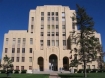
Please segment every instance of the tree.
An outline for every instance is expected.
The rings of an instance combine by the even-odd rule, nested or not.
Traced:
[[[12,59],[10,59],[6,54],[4,58],[3,57],[4,63],[5,64],[1,64],[1,68],[2,66],[3,70],[6,70],[7,78],[9,74],[9,70],[11,70],[13,66],[12,61],[13,63]]]
[[[71,61],[70,66],[70,67],[74,66],[75,67],[79,65],[79,64],[83,64],[84,66],[84,76],[85,78],[87,77],[86,72],[86,64],[89,62],[96,61],[97,59],[97,54],[100,53],[101,53],[101,46],[98,38],[95,37],[95,34],[96,32],[94,28],[94,23],[93,18],[89,16],[86,12],[85,8],[83,7],[78,6],[80,5],[76,5],[77,7],[76,15],[74,12],[74,16],[71,18],[77,21],[76,22],[75,24],[77,25],[78,31],[77,33],[74,29],[71,33],[71,43],[76,44],[75,48],[73,48],[74,53],[75,51],[74,59]]]

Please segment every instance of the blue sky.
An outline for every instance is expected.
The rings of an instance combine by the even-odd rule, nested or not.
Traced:
[[[104,51],[105,51],[105,35],[104,37],[105,33],[104,31],[105,29],[104,30],[105,22],[105,0],[0,0],[0,59],[1,57],[3,46],[3,41],[5,32],[6,33],[10,30],[27,30],[28,28],[28,23],[29,13],[30,9],[34,9],[37,7],[35,6],[51,5],[59,5],[68,6],[71,8],[69,9],[75,10],[76,8],[76,4],[80,4],[78,5],[83,6],[85,7],[88,14],[92,17],[93,17],[95,24],[95,28],[100,34],[101,32],[102,42],[102,43]]]

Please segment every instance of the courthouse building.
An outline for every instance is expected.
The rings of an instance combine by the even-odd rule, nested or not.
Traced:
[[[22,69],[30,70],[35,69],[33,70],[40,71],[48,71],[50,70],[55,71],[59,71],[60,68],[64,68],[64,70],[69,70],[69,65],[71,61],[74,57],[74,51],[70,51],[76,46],[75,42],[71,42],[70,39],[70,32],[72,32],[74,30],[78,32],[77,27],[74,23],[77,22],[70,17],[73,17],[73,13],[75,13],[75,10],[71,10],[68,6],[54,5],[45,5],[43,6],[37,6],[36,9],[34,9],[30,10],[29,15],[29,19],[28,30],[9,30],[9,32],[4,34],[4,42],[3,47],[2,58],[7,55],[12,58],[14,67],[14,69],[24,70]],[[98,64],[97,61],[93,61],[93,62],[87,64],[87,68],[92,68],[90,69],[98,68]],[[101,44],[101,37],[99,33],[95,33],[95,36],[98,37]],[[80,65],[76,68],[78,69],[82,69],[84,65]],[[3,63],[3,59],[2,59],[2,63]]]

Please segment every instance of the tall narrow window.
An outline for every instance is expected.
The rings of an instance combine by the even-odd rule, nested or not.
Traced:
[[[52,16],[54,16],[54,12],[52,12]]]
[[[29,62],[32,62],[32,57],[29,57]]]
[[[50,21],[50,17],[47,17],[47,20]]]
[[[52,29],[54,29],[54,25],[52,25]]]
[[[62,21],[65,21],[65,17],[62,17]]]
[[[8,48],[5,48],[5,53],[9,52],[8,51]]]
[[[23,44],[27,43],[26,42],[26,38],[23,38]]]
[[[16,38],[13,38],[13,44],[14,46],[16,42]]]
[[[33,44],[33,38],[30,38],[30,44]]]
[[[58,17],[56,17],[56,21],[58,21]]]
[[[8,44],[9,38],[6,38],[6,44]]]
[[[59,36],[59,32],[56,32],[56,36]]]
[[[44,12],[41,12],[41,16],[44,16]]]
[[[65,29],[65,25],[62,25],[62,29]]]
[[[58,25],[56,25],[56,29],[59,29]]]
[[[44,29],[44,25],[41,25],[41,29]]]
[[[52,32],[52,36],[54,36],[54,32]]]
[[[50,40],[47,40],[47,46],[50,46]]]
[[[16,70],[19,70],[19,66],[16,66]]]
[[[12,48],[12,53],[15,53],[15,48]]]
[[[25,53],[25,48],[22,48],[22,53]]]
[[[41,21],[44,21],[44,17],[41,17]]]
[[[21,70],[24,70],[24,66],[21,66]]]
[[[62,17],[65,17],[65,12],[62,12]]]
[[[42,47],[43,45],[43,40],[40,40],[40,43]]]
[[[22,43],[21,42],[21,38],[18,38],[18,44]]]
[[[50,29],[50,25],[48,25],[47,28]]]
[[[20,48],[17,48],[17,53],[20,53]]]
[[[19,62],[19,57],[17,57],[16,62]]]
[[[66,46],[66,40],[63,40],[63,46]]]
[[[32,48],[30,48],[30,53],[32,53]]]
[[[48,12],[47,15],[50,16],[50,12]]]
[[[22,57],[22,62],[25,62],[25,57]]]
[[[33,20],[31,21],[34,21],[34,17],[30,18]]]
[[[44,34],[45,33],[41,32],[41,36],[44,36]]]
[[[50,32],[47,32],[47,36],[50,36]]]
[[[66,32],[62,32],[64,33],[61,35],[66,36]]]
[[[52,46],[55,46],[55,42],[56,41],[52,40]]]
[[[56,40],[56,46],[59,46],[59,40]]]
[[[56,16],[58,16],[58,12],[56,12]]]
[[[14,57],[11,57],[12,62],[14,62]]]
[[[52,17],[52,21],[54,21],[54,17]]]
[[[33,29],[33,25],[31,25],[31,29]]]
[[[32,70],[32,66],[29,66],[29,70]]]

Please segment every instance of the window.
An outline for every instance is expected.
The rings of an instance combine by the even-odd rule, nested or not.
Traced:
[[[63,40],[63,46],[66,46],[66,40]]]
[[[52,25],[52,29],[54,29],[54,25]]]
[[[52,36],[54,36],[54,32],[52,32]]]
[[[29,57],[29,62],[32,62],[32,57]]]
[[[8,44],[9,38],[6,38],[6,44]]]
[[[65,29],[65,25],[62,25],[62,29]]]
[[[50,12],[48,12],[47,15],[50,16]]]
[[[50,29],[50,25],[48,25],[47,28]]]
[[[50,36],[50,32],[47,32],[47,36]]]
[[[33,38],[30,38],[30,44],[33,44]]]
[[[50,46],[50,40],[47,40],[47,46]]]
[[[32,66],[29,66],[29,70],[32,70]]]
[[[92,68],[95,69],[95,65],[92,65]]]
[[[22,53],[25,53],[25,48],[22,48]]]
[[[56,41],[52,40],[52,46],[55,46],[55,42]]]
[[[57,30],[59,28],[57,24],[56,27]]]
[[[21,38],[18,38],[18,44],[22,43],[21,42]]]
[[[65,21],[65,17],[62,17],[62,21]]]
[[[22,57],[22,62],[25,62],[25,57]]]
[[[58,17],[56,17],[56,21],[58,21]]]
[[[33,25],[31,25],[31,29],[33,29]]]
[[[13,44],[14,46],[16,42],[16,38],[13,38]]]
[[[17,57],[16,62],[19,62],[19,57]]]
[[[30,48],[30,53],[32,53],[32,48]]]
[[[87,65],[87,69],[90,69],[90,65]]]
[[[48,17],[48,21],[50,21],[50,17]]]
[[[14,57],[11,57],[12,62],[14,62]]]
[[[19,66],[16,66],[16,70],[19,70]]]
[[[63,32],[63,36],[66,36],[66,34],[67,33]]]
[[[52,12],[52,16],[54,16],[54,12]]]
[[[54,17],[52,17],[52,21],[54,21]]]
[[[58,16],[58,12],[56,12],[56,16]]]
[[[44,25],[41,25],[41,29],[44,29]]]
[[[15,48],[12,48],[12,53],[15,53]]]
[[[24,70],[24,66],[21,66],[21,70]]]
[[[41,16],[44,16],[44,12],[41,12]]]
[[[17,53],[20,53],[20,48],[17,48]]]
[[[59,46],[59,40],[56,40],[56,46]]]
[[[65,17],[65,12],[62,12],[62,17]]]
[[[44,21],[44,17],[41,17],[41,21]]]
[[[26,38],[23,38],[23,44],[27,43],[26,42]]]
[[[5,53],[9,52],[8,51],[8,48],[5,48]]]
[[[34,21],[34,17],[31,17],[32,21]]]
[[[59,32],[56,32],[56,36],[59,36]]]
[[[44,36],[44,34],[45,33],[41,32],[41,36]]]
[[[40,40],[40,43],[42,47],[43,45],[43,40]]]

